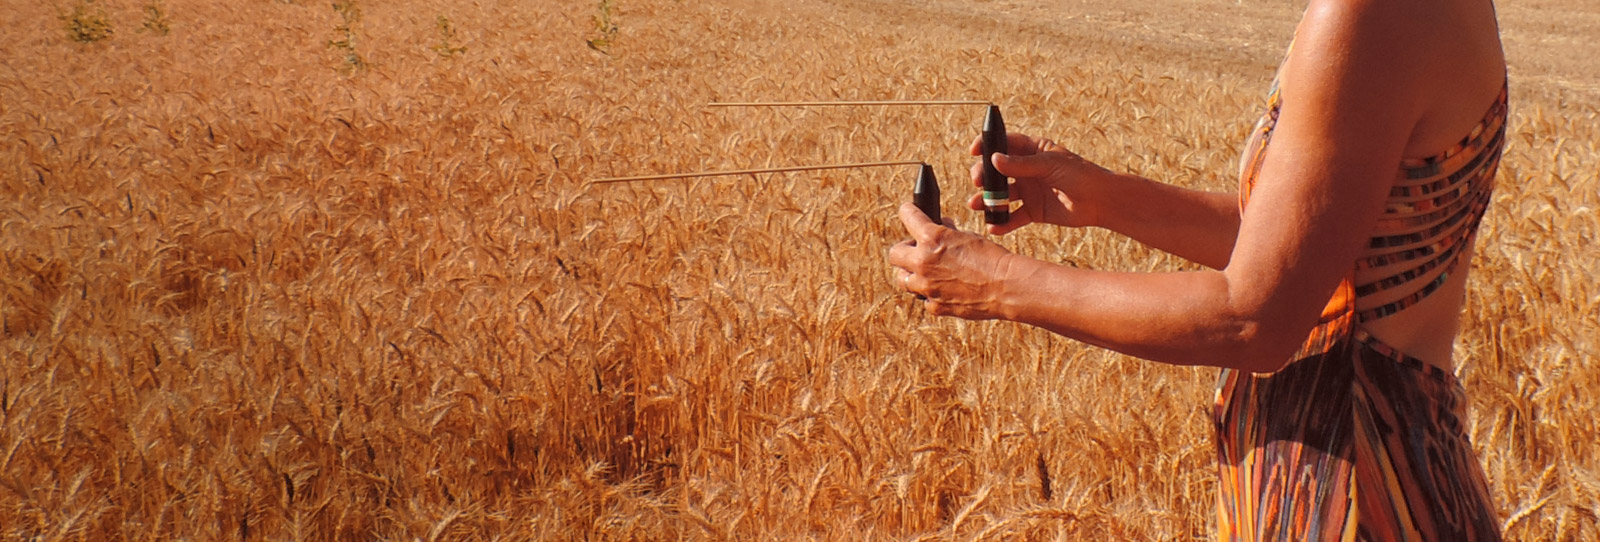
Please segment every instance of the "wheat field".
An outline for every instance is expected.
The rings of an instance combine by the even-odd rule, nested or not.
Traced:
[[[894,214],[916,177],[912,166],[596,187],[587,180],[615,175],[885,160],[927,160],[943,180],[946,213],[970,230],[982,219],[960,207],[980,107],[710,110],[706,102],[749,99],[975,99],[999,103],[1012,130],[1055,138],[1097,162],[1186,186],[1229,190],[1241,147],[1305,2],[1254,0],[703,0],[521,1],[371,0],[48,0],[0,5],[0,540],[12,540],[1191,540],[1211,538],[1215,477],[1210,415],[1214,370],[1165,366],[1123,357],[1015,324],[933,319],[892,283],[885,250],[905,235]],[[1588,0],[1503,0],[1498,4],[1511,70],[1512,119],[1498,189],[1482,229],[1455,361],[1471,401],[1468,425],[1511,540],[1600,540],[1600,375],[1599,231],[1600,5]],[[1030,229],[998,240],[1012,250],[1047,260],[1103,269],[1166,270],[1192,265],[1104,232]]]

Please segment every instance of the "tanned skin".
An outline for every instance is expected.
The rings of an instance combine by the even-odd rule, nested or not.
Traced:
[[[900,286],[924,297],[929,313],[972,319],[1004,319],[1033,325],[1082,341],[1149,360],[1267,372],[1282,368],[1317,320],[1321,310],[1361,253],[1404,157],[1426,157],[1456,142],[1478,122],[1504,83],[1505,67],[1490,2],[1346,0],[1313,0],[1297,29],[1296,42],[1279,75],[1283,107],[1246,212],[1239,213],[1237,195],[1189,190],[1103,169],[1051,141],[1013,133],[1008,142],[1012,153],[993,156],[997,169],[1015,179],[1011,194],[1023,203],[1007,225],[989,225],[989,234],[1002,235],[1033,223],[1106,228],[1209,267],[1197,272],[1133,273],[1085,270],[1020,256],[980,236],[930,222],[908,202],[898,213],[911,237],[888,252]],[[1462,271],[1419,305],[1367,326],[1374,335],[1433,364],[1448,366],[1467,276]],[[983,209],[976,194],[968,207]]]

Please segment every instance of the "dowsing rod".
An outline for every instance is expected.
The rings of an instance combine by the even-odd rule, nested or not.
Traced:
[[[922,165],[923,161],[884,161],[856,163],[834,164],[811,166],[798,166],[771,168],[701,172],[605,178],[591,180],[588,184],[606,184],[658,180],[680,179],[702,177],[729,176],[770,173],[876,167],[907,165]]]
[[[981,135],[980,152],[981,150],[983,200],[985,204],[985,222],[989,224],[1007,224],[1010,219],[1009,179],[997,170],[992,163],[992,154],[997,153],[1007,153],[1008,138],[999,107],[992,102],[972,100],[890,100],[886,101],[828,101],[806,102],[711,102],[707,107],[804,107],[827,106],[928,105],[983,105],[988,107]]]

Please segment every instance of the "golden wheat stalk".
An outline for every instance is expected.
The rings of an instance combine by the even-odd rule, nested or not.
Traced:
[[[661,180],[667,180],[708,177],[749,175],[754,174],[829,170],[914,165],[922,165],[922,161],[902,161],[888,161],[834,164],[809,166],[799,166],[719,171],[713,171],[603,178],[591,180],[588,184],[592,185]]]

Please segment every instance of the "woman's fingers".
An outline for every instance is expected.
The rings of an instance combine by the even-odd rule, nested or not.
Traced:
[[[911,292],[910,281],[913,274],[905,269],[896,267],[895,270],[896,279],[895,280],[895,286],[908,292]]]
[[[940,251],[939,242],[946,233],[954,230],[954,222],[934,223],[912,203],[906,201],[899,209],[899,217],[912,238],[892,246],[889,253],[889,260],[892,265],[916,273],[922,266],[927,264],[927,251],[931,248],[935,252]]]
[[[1014,266],[1006,262],[1013,256],[1002,247],[979,236],[940,226],[922,217],[913,205],[902,206],[901,216],[917,239],[902,241],[889,248],[888,259],[894,270],[895,287],[912,294],[926,302],[924,306],[933,315],[953,315],[971,319],[991,319],[1001,316],[994,305],[1002,275]]]
[[[1018,178],[1023,177],[1041,177],[1049,175],[1055,167],[1054,162],[1060,158],[1056,155],[1043,153],[1024,156],[1022,155],[996,153],[992,160],[996,170],[1010,177]]]
[[[1019,133],[1008,133],[1007,143],[1008,147],[1007,152],[1014,155],[1023,156],[1032,155],[1043,151],[1046,147],[1039,142],[1049,140],[1037,140],[1025,134]]]
[[[1052,160],[1059,151],[1070,153],[1050,139],[1035,139],[1024,134],[1010,133],[1008,137],[1008,148],[1006,153],[996,153],[992,158],[992,162],[1000,173],[1013,178],[1047,175],[1053,169]],[[970,170],[970,176],[975,187],[981,187],[983,168],[981,162],[973,164]],[[981,156],[981,135],[973,141],[969,149],[970,153],[975,156]]]
[[[888,257],[890,264],[904,272],[909,273],[911,269],[921,262],[917,260],[916,249],[916,243],[911,240],[906,240],[891,246]]]
[[[987,224],[986,231],[992,235],[1005,235],[1033,222],[1032,218],[1028,213],[1029,207],[1026,201],[1022,201],[1020,208],[1014,210],[1009,221],[1005,224]],[[969,196],[967,203],[968,208],[975,211],[981,211],[987,208],[980,192]]]
[[[1021,156],[1032,155],[1043,149],[1043,145],[1026,134],[1011,132],[1007,134],[1007,152]],[[974,156],[982,156],[982,135],[978,134],[969,146],[969,155]]]
[[[905,293],[913,294],[919,299],[929,299],[922,294],[928,286],[928,281],[895,262],[902,261],[909,261],[914,255],[917,245],[910,240],[900,241],[890,248],[890,264],[894,266],[894,288],[904,289]]]
[[[899,209],[899,216],[903,224],[911,235],[914,241],[918,243],[930,243],[935,241],[947,228],[941,224],[932,222],[913,202],[905,202]]]

